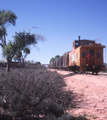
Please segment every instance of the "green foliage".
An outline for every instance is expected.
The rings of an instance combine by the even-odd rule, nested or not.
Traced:
[[[27,52],[29,53],[30,52],[28,48],[24,48],[27,46],[34,44],[38,43],[37,42],[35,38],[35,35],[33,34],[29,34],[24,32],[20,32],[18,33],[14,33],[17,35],[14,36],[14,40],[9,42],[8,43],[8,44],[4,46],[3,51],[3,56],[5,56],[7,60],[12,60],[12,59],[17,52],[18,51],[20,51],[24,49],[24,52],[28,53]]]
[[[0,26],[2,26],[3,24],[3,26],[8,23],[9,23],[15,26],[16,21],[17,17],[12,11],[8,10],[7,11],[5,10],[0,10]]]
[[[24,47],[24,53],[26,54],[30,54],[30,49],[26,47],[25,49]]]
[[[6,28],[2,28],[0,25],[0,39],[2,39],[4,35],[8,35],[7,34]]]
[[[24,57],[26,57],[27,53],[30,53],[30,50],[27,48],[25,48],[31,45],[35,45],[37,42],[36,38],[35,40],[35,35],[33,34],[31,34],[23,32],[18,32],[20,33],[15,33],[14,40],[13,41],[9,41],[8,44],[3,47],[3,56],[6,58],[7,62],[7,67],[6,71],[9,72],[10,70],[10,63],[13,58],[17,52],[17,51],[21,51],[24,50],[25,54],[25,56]],[[23,59],[23,68],[24,66],[24,58]]]
[[[22,54],[23,58],[24,60],[29,53],[30,55],[30,49],[26,47],[23,49],[23,56]]]
[[[32,45],[38,44],[36,43],[38,42],[37,39],[35,38],[35,34],[32,34],[24,32],[21,32],[17,33],[16,31],[15,36],[13,36],[14,40],[14,46],[18,48],[22,49],[27,46]]]
[[[14,54],[14,50],[15,52],[17,48],[14,47],[13,42],[9,41],[11,42],[8,42],[8,44],[4,46],[3,51],[3,55],[7,60],[11,60],[11,59]]]
[[[17,51],[14,57],[14,61],[21,61],[21,59],[25,59],[28,54],[30,54],[30,49],[26,47],[22,50],[18,51]],[[23,54],[22,55],[22,53],[23,53]]]
[[[50,64],[52,60],[53,61],[60,57],[59,55],[56,55],[55,58],[53,56],[50,60]]]
[[[21,51],[17,51],[14,57],[14,61],[16,61],[20,62],[21,61],[22,53]]]
[[[52,60],[53,61],[56,59],[52,57],[50,60],[50,64]]]
[[[6,27],[10,25],[11,23],[14,27],[15,26],[17,17],[12,11],[8,10],[7,11],[5,10],[0,10],[0,44],[3,48],[6,44],[6,36],[7,34]]]
[[[60,57],[59,55],[56,55],[55,58],[56,59]]]

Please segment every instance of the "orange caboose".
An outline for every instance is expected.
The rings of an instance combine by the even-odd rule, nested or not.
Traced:
[[[92,71],[93,75],[95,71],[96,75],[99,71],[105,71],[105,67],[103,61],[103,48],[104,48],[106,47],[100,44],[95,43],[95,41],[89,40],[80,40],[80,38],[79,36],[79,40],[75,40],[73,43],[73,51],[69,52],[69,59],[68,66],[69,64],[69,69],[74,71],[78,71],[78,70],[86,72],[87,71]]]

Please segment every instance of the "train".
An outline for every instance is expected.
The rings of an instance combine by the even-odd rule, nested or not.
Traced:
[[[105,71],[105,66],[103,60],[103,49],[106,47],[103,45],[100,44],[102,43],[96,43],[96,41],[95,40],[91,40],[83,39],[80,40],[80,36],[78,36],[79,38],[78,40],[74,40],[72,44],[72,51],[69,51],[65,53],[61,56],[53,61],[50,62],[49,67],[51,69],[59,69],[72,71],[77,73],[79,72],[83,72],[88,73],[86,72],[91,71],[93,75],[95,73],[97,74],[101,71]]]

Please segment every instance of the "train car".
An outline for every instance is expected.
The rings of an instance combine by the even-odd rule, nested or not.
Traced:
[[[52,68],[55,69],[56,65],[55,66],[55,61],[53,61],[53,63]]]
[[[59,67],[58,58],[54,61],[56,62],[56,69],[60,68]]]
[[[63,67],[63,56],[62,56],[58,58],[58,64],[59,66],[58,65],[59,69],[62,69]]]
[[[52,62],[51,68],[54,68],[67,70],[71,70],[75,72],[81,71],[86,72],[91,71],[94,75],[94,71],[97,75],[99,71],[105,71],[105,67],[103,61],[103,50],[105,47],[106,46],[97,43],[93,40],[85,40],[87,39],[80,40],[80,36],[79,35],[79,40],[75,40],[73,43],[72,51],[68,52],[67,51],[64,55],[53,61]]]
[[[88,71],[92,71],[93,75],[95,71],[96,75],[99,71],[105,71],[105,67],[103,63],[103,48],[104,48],[106,47],[100,44],[95,43],[95,41],[87,40],[83,40],[79,41],[81,40],[77,41],[77,40],[73,42],[73,51],[69,52],[69,60],[68,65],[70,70],[72,70],[76,72],[80,70],[80,71],[84,71],[84,72]]]
[[[69,52],[69,60],[68,62],[69,70],[75,71],[73,72],[79,71],[80,63],[80,58],[79,60],[80,56],[80,48],[78,48],[74,50]]]
[[[63,56],[63,61],[62,68],[66,70],[70,69],[69,68],[68,64],[69,58],[69,52],[66,52]]]
[[[98,47],[98,44],[93,44],[91,45],[87,45],[81,46],[76,49],[73,51],[69,52],[69,61],[68,65],[70,70],[77,71],[79,70],[84,71],[92,71],[93,73],[96,72],[96,74],[100,71],[105,71],[105,66],[103,64],[103,48],[106,46],[101,46],[100,43]]]

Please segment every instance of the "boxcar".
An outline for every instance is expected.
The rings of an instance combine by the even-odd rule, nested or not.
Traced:
[[[59,67],[58,60],[58,57],[55,61],[56,65],[56,69],[60,68]]]
[[[68,70],[69,68],[68,64],[69,58],[69,52],[66,52],[63,56],[63,64],[62,65],[63,69]]]
[[[59,68],[60,69],[62,69],[63,63],[63,56],[62,56],[58,58]]]

